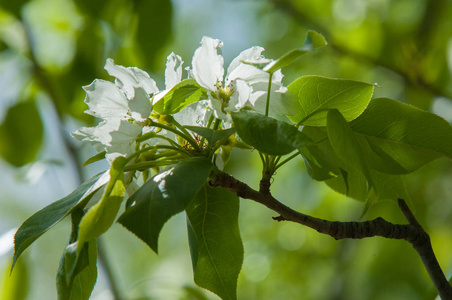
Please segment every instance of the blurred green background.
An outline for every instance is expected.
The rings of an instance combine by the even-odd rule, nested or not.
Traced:
[[[82,87],[96,78],[111,79],[103,69],[107,57],[114,58],[116,63],[146,69],[162,88],[166,56],[172,51],[182,56],[187,67],[203,35],[224,40],[225,66],[241,51],[253,45],[264,46],[266,57],[275,58],[302,44],[307,30],[312,29],[325,35],[330,45],[304,57],[283,71],[286,85],[301,75],[313,74],[379,83],[374,96],[393,98],[436,113],[452,122],[452,0],[318,0],[314,1],[282,0],[227,1],[223,0],[13,0],[0,0],[0,184],[0,299],[56,299],[55,279],[59,261],[71,230],[68,220],[59,224],[35,242],[23,256],[12,277],[8,276],[12,253],[12,235],[24,220],[37,210],[71,192],[83,180],[108,166],[100,162],[80,169],[80,163],[94,154],[94,150],[73,140],[68,134],[81,126],[97,122],[82,112],[86,109]],[[338,241],[296,224],[278,223],[271,219],[275,214],[249,200],[241,200],[240,224],[245,250],[245,260],[238,284],[238,299],[435,299],[435,291],[419,258],[407,242],[378,238]],[[179,215],[166,224],[161,236],[159,257],[120,225],[115,225],[101,238],[108,264],[100,264],[98,281],[91,299],[114,299],[105,267],[109,267],[122,299],[217,299],[215,295],[194,286],[185,227],[185,216]],[[452,274],[452,162],[442,158],[405,178],[416,216],[430,234],[438,259],[449,279]],[[294,160],[276,175],[272,190],[275,196],[293,208],[318,217],[341,221],[358,220],[364,204],[333,192],[323,184],[309,179],[301,158]],[[256,188],[260,175],[260,162],[256,153],[236,150],[226,170]],[[391,222],[406,223],[394,202],[384,202],[373,207],[366,218],[381,216]]]

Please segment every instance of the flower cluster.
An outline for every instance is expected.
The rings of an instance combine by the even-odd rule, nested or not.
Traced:
[[[115,64],[112,59],[107,59],[105,67],[109,75],[116,77],[114,83],[99,79],[94,80],[90,85],[84,87],[86,94],[85,101],[89,108],[86,112],[102,120],[96,127],[83,127],[71,134],[78,140],[90,143],[100,152],[105,150],[107,159],[111,163],[117,155],[128,156],[137,150],[137,138],[151,131],[158,132],[163,129],[154,126],[160,116],[154,113],[152,108],[182,81],[183,62],[180,56],[172,53],[167,58],[165,74],[165,89],[160,91],[155,82],[146,72],[135,67],[125,67]],[[197,85],[203,90],[202,96],[194,102],[173,115],[173,120],[180,125],[211,126],[213,117],[220,122],[223,128],[229,128],[232,124],[230,113],[244,109],[252,109],[264,114],[270,78],[269,74],[256,66],[268,64],[273,61],[262,56],[263,48],[255,46],[241,52],[231,63],[227,69],[225,77],[224,60],[221,54],[222,41],[208,37],[203,37],[199,48],[195,51],[192,61],[192,66],[187,68],[189,78],[196,80]],[[271,95],[272,101],[271,110],[274,116],[286,116],[291,108],[285,100],[286,88],[281,84],[282,76],[281,71],[276,71],[271,78]],[[173,140],[177,140],[172,132],[163,130],[165,135]],[[158,143],[152,141],[147,144]]]

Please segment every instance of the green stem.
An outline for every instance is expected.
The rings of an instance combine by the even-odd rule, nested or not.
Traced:
[[[167,130],[174,133],[179,136],[186,140],[194,149],[201,152],[201,150],[199,146],[191,137],[189,133],[185,134],[169,126],[152,121],[151,122],[150,126],[152,126],[163,129]],[[184,129],[186,132],[185,128]]]
[[[164,166],[178,163],[181,160],[160,160],[158,161],[154,161],[144,162],[128,165],[124,167],[124,172],[135,170],[139,170],[148,169],[150,168]]]
[[[265,116],[268,116],[269,110],[270,98],[271,88],[273,73],[269,73],[269,81],[267,95],[267,99],[265,112]]]
[[[284,160],[280,163],[275,166],[275,171],[283,165],[290,161],[291,160],[299,155],[300,154],[297,150],[297,153],[294,154]]]

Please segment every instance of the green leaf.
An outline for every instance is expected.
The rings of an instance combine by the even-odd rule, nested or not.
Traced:
[[[78,238],[77,252],[79,255],[85,243],[96,238],[108,230],[113,223],[118,212],[121,204],[125,195],[124,174],[123,170],[125,165],[128,161],[125,157],[119,156],[113,162],[109,171],[110,175],[110,180],[107,185],[101,200],[88,211],[80,222]]]
[[[107,151],[103,151],[101,152],[100,152],[86,160],[82,165],[83,166],[89,165],[90,164],[101,160],[105,158],[106,152]]]
[[[67,196],[49,205],[37,212],[24,222],[15,234],[14,243],[14,255],[13,266],[23,251],[43,234],[73,211],[77,207],[84,207],[98,189],[106,183],[109,178],[108,174],[100,173],[86,181],[71,193]]]
[[[251,146],[264,153],[272,155],[285,155],[302,146],[310,145],[313,142],[308,138],[293,125],[250,111],[240,111],[242,112],[231,113],[234,124],[238,134],[242,140]]]
[[[189,242],[194,271],[194,279],[196,284],[213,292],[223,299],[237,299],[236,292],[237,280],[243,261],[243,248],[238,225],[239,201],[239,197],[234,193],[223,188],[212,188],[205,185],[186,209],[188,221]]]
[[[218,141],[222,139],[226,138],[233,134],[235,132],[235,128],[231,128],[223,130],[215,130],[208,128],[204,127],[192,126],[186,126],[184,127],[188,129],[203,137],[212,145]]]
[[[335,109],[328,111],[327,120],[327,131],[329,140],[334,151],[342,164],[347,166],[355,171],[357,171],[364,175],[368,182],[372,187],[372,179],[370,176],[369,168],[360,144],[355,134],[345,119],[339,111]]]
[[[300,49],[296,49],[292,50],[285,54],[277,60],[270,63],[263,68],[263,70],[269,73],[273,73],[279,69],[283,68],[289,65],[296,60],[301,56],[308,52],[312,51],[315,49],[326,45],[327,43],[325,39],[321,34],[311,30],[308,31],[306,39],[303,45]]]
[[[173,87],[163,98],[153,105],[153,110],[161,114],[168,115],[173,114],[178,112],[190,104],[200,100],[204,93],[203,89],[198,85],[194,79],[187,79],[182,81]]]
[[[57,275],[57,290],[59,299],[78,299],[83,300],[89,298],[96,282],[97,276],[97,241],[94,239],[86,243],[78,256],[77,253],[77,241],[79,224],[84,214],[83,210],[78,208],[71,214],[72,220],[72,230],[70,238],[61,260]]]
[[[157,254],[158,250],[158,236],[163,226],[172,216],[183,211],[189,203],[205,183],[210,173],[213,166],[211,162],[207,158],[201,157],[193,157],[181,161],[173,167],[163,172],[156,175],[142,185],[143,186],[128,199],[126,206],[126,210],[121,216],[118,221],[120,223],[151,247]]]
[[[412,172],[428,162],[443,156],[452,157],[452,126],[439,116],[393,100],[384,98],[379,98],[371,101],[368,107],[360,117],[350,123],[353,130],[367,141],[371,150],[368,155],[370,164],[379,171],[391,174],[403,174]]]
[[[320,127],[304,126],[302,132],[309,138],[314,141],[313,145],[302,147],[299,150],[304,160],[309,175],[314,179],[319,181],[323,181],[330,178],[336,177],[340,172],[339,160],[332,147],[331,146],[325,127]]]
[[[8,111],[3,122],[0,126],[0,155],[9,163],[17,167],[22,166],[35,160],[42,143],[43,131],[43,125],[36,105],[34,101],[25,101],[12,106]]]
[[[21,260],[17,261],[14,271],[15,272],[11,272],[12,267],[10,263],[5,264],[2,274],[1,278],[3,278],[0,284],[0,299],[5,300],[26,300],[30,290],[30,284],[29,265],[27,256],[21,258]]]
[[[339,193],[363,202],[367,201],[368,192],[368,188],[367,181],[364,175],[360,172],[356,170],[352,169],[348,169],[340,168],[341,172],[335,177],[328,179],[324,181],[328,186]]]
[[[370,84],[362,82],[349,80],[328,78],[317,76],[303,76],[291,83],[288,87],[289,91],[297,98],[300,108],[297,115],[289,117],[293,122],[313,126],[326,126],[326,118],[327,114],[330,109],[338,109],[348,122],[358,117],[366,108],[373,94],[374,86]]]

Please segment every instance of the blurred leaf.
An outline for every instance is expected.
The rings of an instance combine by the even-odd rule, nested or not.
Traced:
[[[26,300],[30,289],[30,281],[28,267],[28,260],[26,257],[22,257],[22,259],[17,262],[15,267],[14,272],[11,272],[12,268],[11,264],[7,264],[3,272],[3,280],[0,284],[0,299],[5,300]]]
[[[17,167],[22,166],[35,160],[42,143],[43,131],[43,125],[36,105],[34,101],[26,101],[24,102],[20,102],[9,108],[4,120],[0,127],[0,155],[9,163]]]
[[[94,78],[104,75],[103,71],[103,67],[105,63],[105,59],[104,55],[106,41],[101,29],[100,21],[95,19],[85,18],[84,27],[78,36],[75,55],[69,69],[64,73],[55,78],[55,83],[53,87],[58,89],[63,96],[57,101],[65,103],[56,103],[60,110],[86,122],[92,122],[92,116],[84,113],[86,109],[86,105],[82,100],[84,96],[84,92],[82,86],[88,85]],[[103,1],[90,1],[95,2],[103,3]]]
[[[323,35],[312,30],[309,30],[305,41],[303,45],[300,49],[296,49],[292,50],[285,54],[281,57],[265,66],[263,70],[269,73],[273,73],[279,69],[283,68],[289,65],[306,53],[314,50],[315,49],[326,45],[327,43]]]
[[[89,15],[93,17],[98,17],[101,13],[103,8],[108,0],[106,1],[100,1],[80,0],[74,0],[75,4],[76,4],[78,9],[84,13]]]
[[[220,187],[214,188],[205,185],[197,195],[194,200],[187,208],[189,242],[194,272],[194,279],[196,284],[213,292],[223,299],[237,299],[236,293],[238,275],[240,271],[243,261],[243,247],[238,226],[239,198],[235,193]]]
[[[204,93],[203,89],[198,85],[194,79],[186,79],[177,84],[161,99],[153,105],[153,110],[161,114],[167,115],[174,114],[178,112],[190,104],[195,102],[199,100]]]
[[[109,171],[110,175],[110,180],[107,185],[101,200],[97,204],[90,208],[88,212],[84,216],[80,223],[78,237],[77,253],[80,254],[80,252],[84,246],[84,243],[96,238],[108,230],[113,223],[118,212],[121,204],[125,195],[124,174],[123,168],[128,161],[125,157],[118,156],[113,162]]]
[[[400,174],[412,172],[427,163],[442,156],[446,156],[452,159],[452,127],[447,121],[436,115],[426,111],[421,110],[412,106],[389,99],[383,98],[379,98],[371,101],[368,107],[360,117],[350,123],[352,129],[367,140],[373,152],[373,156],[370,156],[376,169],[389,173]]]
[[[18,19],[21,19],[21,12],[22,6],[28,2],[28,0],[0,0],[0,6],[4,9],[10,12],[15,15]]]
[[[156,56],[165,44],[170,39],[172,32],[172,5],[170,0],[134,0],[135,6],[134,10],[138,17],[138,25],[136,38],[137,40],[137,45],[141,46],[146,62],[149,67],[152,67]]]
[[[99,173],[86,181],[67,196],[47,206],[34,214],[24,222],[15,234],[14,243],[15,252],[14,257],[13,266],[23,251],[44,233],[68,215],[75,207],[84,207],[99,188],[105,184],[109,177],[104,175],[103,173]]]
[[[301,108],[297,115],[288,117],[294,122],[312,126],[326,126],[326,115],[330,109],[338,109],[348,122],[358,117],[364,111],[372,97],[374,86],[370,84],[362,82],[349,80],[328,78],[317,76],[303,76],[291,83],[288,87],[289,91],[297,98]]]
[[[240,111],[242,112],[231,113],[232,118],[239,137],[245,142],[251,146],[264,153],[272,155],[284,155],[289,153],[298,148],[312,143],[312,141],[308,138],[293,125],[250,111]]]
[[[233,134],[235,132],[235,128],[231,128],[223,130],[214,130],[210,128],[201,127],[195,126],[185,126],[185,128],[190,130],[198,134],[203,137],[212,145],[218,141],[224,138],[226,138]]]
[[[77,241],[79,224],[84,214],[83,209],[79,208],[72,212],[72,232],[67,246],[63,254],[57,274],[57,289],[59,299],[81,299],[79,300],[89,299],[97,279],[97,249],[96,240],[94,239],[85,244],[77,260]],[[72,273],[72,277],[68,275]]]
[[[173,167],[156,175],[142,185],[143,186],[128,199],[126,206],[126,210],[121,216],[118,221],[120,223],[151,247],[157,254],[158,250],[158,237],[163,226],[171,217],[185,209],[186,207],[206,182],[213,166],[211,162],[207,158],[201,157],[193,157],[181,161]]]

